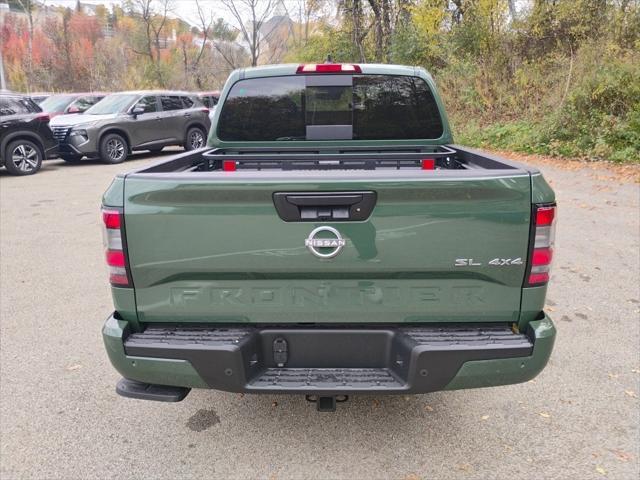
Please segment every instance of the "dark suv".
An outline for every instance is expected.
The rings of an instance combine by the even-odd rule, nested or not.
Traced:
[[[4,165],[9,172],[16,175],[28,175],[36,173],[40,168],[44,159],[56,157],[57,145],[49,125],[49,116],[45,113],[28,97],[16,94],[10,94],[0,93],[0,165]]]
[[[136,91],[116,93],[109,95],[82,114],[64,115],[52,119],[51,124],[54,134],[59,143],[60,157],[69,162],[76,162],[85,157],[97,157],[106,163],[122,163],[131,152],[141,150],[158,152],[166,146],[179,145],[189,150],[205,147],[207,134],[210,124],[208,110],[195,95],[183,92],[155,91]]]

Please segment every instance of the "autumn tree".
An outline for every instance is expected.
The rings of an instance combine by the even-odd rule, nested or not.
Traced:
[[[153,69],[157,83],[161,87],[165,87],[165,81],[162,70],[161,53],[162,44],[161,40],[166,39],[167,35],[168,14],[170,13],[172,5],[172,0],[133,0],[131,5],[133,9],[139,16],[141,20],[142,40],[141,38],[142,47],[132,47],[133,53],[147,57],[149,62]]]
[[[249,53],[251,66],[257,66],[261,54],[267,46],[270,39],[273,39],[276,25],[266,30],[262,29],[267,21],[274,13],[277,7],[281,4],[282,0],[221,0],[221,2],[227,9],[235,20],[235,25],[238,29],[240,33],[240,38],[248,49]]]
[[[28,20],[28,33],[27,56],[27,89],[30,90],[30,83],[33,76],[33,50],[34,28],[34,13],[35,5],[34,0],[14,0],[15,4],[20,7],[25,14]]]

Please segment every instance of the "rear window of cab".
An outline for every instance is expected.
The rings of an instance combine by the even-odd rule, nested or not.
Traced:
[[[307,76],[292,76],[257,78],[241,80],[233,85],[222,107],[217,129],[218,138],[223,141],[275,141],[298,140],[378,140],[437,139],[443,135],[442,119],[435,99],[428,84],[421,78],[413,76],[372,75],[334,76]],[[316,77],[311,81],[306,79]]]

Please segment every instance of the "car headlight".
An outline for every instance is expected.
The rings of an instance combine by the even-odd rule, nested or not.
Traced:
[[[87,131],[84,129],[75,129],[77,130],[72,130],[69,135],[70,136],[79,136],[88,137]]]

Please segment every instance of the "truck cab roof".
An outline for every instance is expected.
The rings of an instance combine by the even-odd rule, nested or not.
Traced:
[[[229,78],[232,79],[235,75],[239,79],[245,78],[268,77],[288,75],[295,75],[300,65],[328,65],[320,63],[315,64],[311,63],[300,64],[300,63],[268,65],[238,69],[231,73]],[[360,69],[362,74],[397,75],[419,76],[418,72],[431,76],[424,68],[412,66],[383,64],[377,64],[360,63],[356,64],[348,64],[349,65],[357,65]],[[333,64],[336,65],[347,65],[347,64]]]

